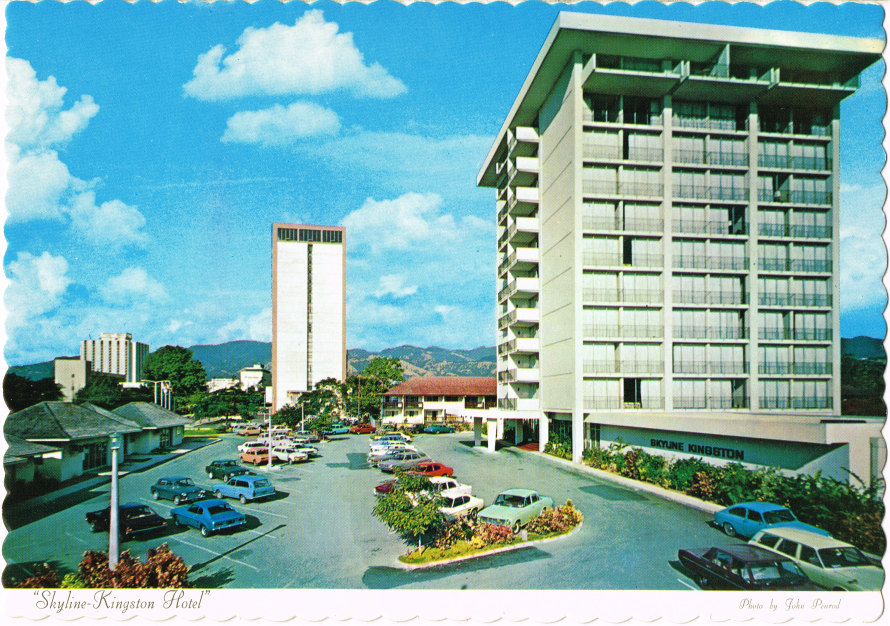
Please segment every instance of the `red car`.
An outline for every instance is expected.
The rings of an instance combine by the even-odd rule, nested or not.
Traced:
[[[453,468],[446,466],[441,463],[428,461],[415,464],[410,470],[405,473],[409,474],[429,477],[438,476],[453,476]]]
[[[349,429],[351,433],[356,434],[368,434],[376,432],[377,428],[369,424],[356,424]]]

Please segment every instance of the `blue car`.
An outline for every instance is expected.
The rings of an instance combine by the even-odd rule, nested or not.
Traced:
[[[171,518],[175,526],[189,526],[199,529],[201,533],[205,537],[214,532],[222,530],[236,528],[245,524],[246,520],[245,516],[233,508],[226,502],[222,500],[204,500],[185,506],[176,508],[171,511]]]
[[[273,495],[275,491],[270,481],[265,477],[253,475],[244,475],[231,478],[225,483],[216,488],[214,494],[216,498],[220,498],[226,497],[239,499],[243,505],[249,500],[254,500],[264,498]]]
[[[734,505],[715,513],[715,523],[730,537],[750,538],[759,531],[766,528],[788,527],[813,532],[825,536],[831,536],[828,532],[798,520],[788,508],[779,505],[763,502],[748,502]]]
[[[448,434],[454,432],[454,428],[443,424],[432,424],[424,428],[423,432],[429,434]]]
[[[325,431],[325,435],[338,435],[345,434],[349,433],[350,427],[347,425],[340,423],[336,423],[331,425],[332,426]]]

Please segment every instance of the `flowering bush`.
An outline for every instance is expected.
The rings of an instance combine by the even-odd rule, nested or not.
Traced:
[[[480,538],[484,545],[497,544],[507,544],[514,536],[512,530],[505,526],[486,523],[482,523],[476,526],[474,538]]]
[[[541,534],[554,533],[563,532],[580,524],[583,519],[581,512],[574,508],[571,500],[567,500],[566,505],[552,508],[546,509],[536,518],[531,521],[527,526],[527,531]]]
[[[433,543],[434,547],[442,549],[447,549],[459,541],[464,540],[469,540],[474,537],[475,523],[465,518],[459,518],[450,522],[443,527]]]

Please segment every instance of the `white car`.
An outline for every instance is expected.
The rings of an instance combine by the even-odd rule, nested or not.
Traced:
[[[272,456],[284,462],[291,463],[307,461],[309,456],[306,452],[293,446],[285,445],[280,445],[272,448]]]
[[[385,444],[375,445],[371,445],[370,450],[370,454],[378,454],[398,450],[416,450],[415,446],[402,442],[390,442]]]
[[[239,453],[245,453],[267,447],[267,445],[264,441],[256,440],[257,441],[246,442],[238,446],[237,449]]]
[[[456,520],[460,517],[467,516],[471,519],[475,519],[481,509],[485,507],[482,499],[462,492],[459,490],[449,489],[441,492],[439,496],[445,499],[445,504],[437,509],[445,516],[448,521]]]
[[[748,543],[791,558],[813,582],[827,589],[837,591],[881,591],[884,579],[884,570],[853,546],[836,539],[808,531],[789,527],[776,527],[760,530]]]
[[[465,485],[458,482],[453,478],[448,476],[434,476],[429,479],[432,484],[432,492],[440,494],[446,491],[464,495],[471,495],[472,491],[472,487],[469,485]]]
[[[405,443],[411,443],[412,439],[408,436],[401,433],[387,433],[370,439],[372,445],[392,441],[399,441]]]

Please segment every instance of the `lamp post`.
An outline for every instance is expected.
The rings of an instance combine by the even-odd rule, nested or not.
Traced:
[[[119,446],[119,435],[114,433],[111,437],[111,479],[110,498],[109,521],[109,570],[115,570],[119,560],[119,517],[118,474],[118,462],[117,453]]]

